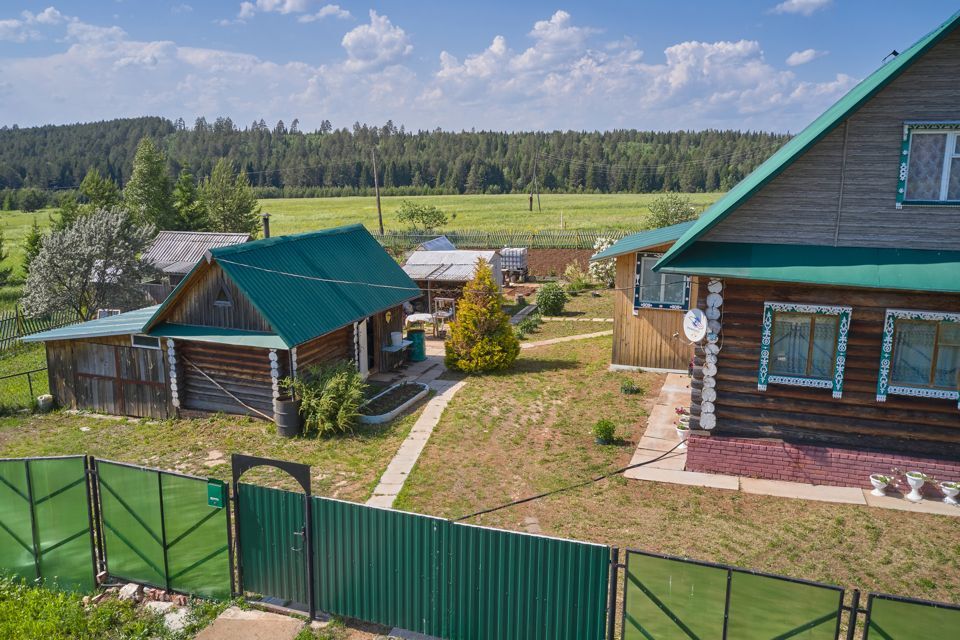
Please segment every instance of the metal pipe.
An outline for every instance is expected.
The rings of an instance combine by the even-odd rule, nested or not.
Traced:
[[[612,547],[612,556],[610,565],[612,570],[609,575],[607,623],[607,640],[614,640],[615,628],[615,616],[617,597],[617,589],[619,573],[619,547]]]

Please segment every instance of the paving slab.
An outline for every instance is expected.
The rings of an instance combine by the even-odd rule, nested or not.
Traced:
[[[658,468],[650,466],[627,470],[623,475],[628,478],[633,479],[697,486],[720,489],[736,490],[740,488],[740,479],[734,476],[727,476],[714,474]]]
[[[782,497],[840,503],[867,505],[862,489],[858,488],[817,485],[793,482],[750,478],[742,477],[740,481],[740,487],[743,492],[748,493]]]
[[[256,610],[242,610],[236,607],[230,607],[223,612],[207,627],[196,636],[196,640],[293,640],[305,625],[304,621],[294,618],[278,614]]]
[[[516,325],[533,312],[536,308],[536,304],[532,304],[526,306],[515,314],[510,318],[510,322],[512,325]]]
[[[869,490],[862,490],[867,505],[877,507],[906,511],[916,513],[924,513],[960,517],[960,506],[947,504],[941,500],[931,499],[925,499],[918,503],[911,502],[901,495],[874,496]]]

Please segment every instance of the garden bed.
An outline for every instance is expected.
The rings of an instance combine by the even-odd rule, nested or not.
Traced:
[[[422,383],[410,383],[404,382],[392,386],[372,397],[362,406],[361,411],[360,422],[368,424],[377,424],[390,421],[424,397],[429,393],[429,387]]]

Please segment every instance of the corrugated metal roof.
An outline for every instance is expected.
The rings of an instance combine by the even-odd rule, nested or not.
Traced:
[[[291,347],[405,302],[420,295],[420,290],[362,225],[350,225],[316,232],[276,237],[211,250],[212,257],[271,325],[287,346]],[[195,269],[174,291],[161,306],[149,324],[154,327],[162,320],[167,310],[194,279]]]
[[[828,285],[956,293],[960,290],[960,251],[945,251],[768,244],[698,242],[662,269],[662,272]]]
[[[43,341],[112,336],[142,333],[149,320],[159,308],[159,304],[107,317],[66,326],[26,336],[21,339],[25,342],[39,342]]]
[[[163,322],[149,331],[149,336],[180,339],[185,339],[193,341],[275,349],[287,349],[287,346],[279,336],[269,333],[246,330],[190,325]]]
[[[689,229],[693,226],[694,221],[690,221],[626,236],[606,249],[594,255],[590,260],[594,261],[612,258],[618,256],[644,250],[653,247],[676,241]]]
[[[671,265],[675,259],[690,248],[692,244],[788,167],[798,158],[896,78],[932,47],[955,29],[960,22],[960,11],[945,22],[871,74],[739,183],[702,215],[693,227],[689,229],[659,261],[655,269]]]
[[[429,281],[467,282],[474,276],[477,262],[482,259],[491,265],[494,272],[495,280],[500,283],[500,271],[498,251],[459,250],[447,251],[434,251],[418,250],[411,254],[402,269],[414,280]]]
[[[437,251],[456,250],[456,246],[445,236],[440,236],[438,237],[423,243],[418,247],[418,250],[433,251]]]
[[[447,264],[436,266],[438,265],[405,265],[403,269],[411,279],[422,281],[433,281],[466,282],[473,278],[475,271],[475,265],[459,264]]]
[[[166,273],[185,274],[204,256],[207,251],[215,248],[248,242],[250,238],[249,234],[239,233],[191,232],[183,231],[160,231],[143,258],[152,263]]]
[[[443,265],[457,264],[475,266],[478,259],[483,259],[492,264],[497,253],[496,251],[464,250],[440,251],[427,251],[419,250],[413,252],[405,262],[409,265],[420,265],[424,264]]]

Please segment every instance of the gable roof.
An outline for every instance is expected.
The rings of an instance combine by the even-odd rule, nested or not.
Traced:
[[[210,250],[208,260],[216,262],[265,319],[289,348],[420,296],[420,290],[361,224],[300,234],[276,237]],[[187,291],[205,263],[201,263],[168,297],[150,320],[149,328],[157,327],[171,309]]]
[[[250,234],[236,233],[195,232],[183,231],[160,231],[147,251],[143,255],[144,260],[153,264],[165,273],[184,275],[190,272],[196,263],[204,257],[207,251],[215,248],[249,242]]]
[[[493,250],[417,250],[410,255],[403,267],[404,272],[411,278],[415,280],[421,280],[457,282],[465,282],[473,278],[478,260],[483,260],[490,264],[494,271],[498,271],[500,267],[496,264],[498,252]]]
[[[598,261],[636,252],[676,241],[689,229],[693,226],[694,221],[690,221],[646,231],[626,236],[607,248],[591,257],[590,261]]]
[[[22,338],[22,342],[37,342],[53,340],[61,340],[102,337],[142,333],[149,320],[160,306],[155,305],[102,318],[74,324],[29,335]]]
[[[705,212],[699,219],[658,262],[654,269],[669,268],[676,258],[688,250],[692,244],[729,215],[764,186],[781,173],[815,144],[839,125],[920,58],[931,48],[952,32],[960,23],[960,10],[945,22],[868,76],[746,177]]]

